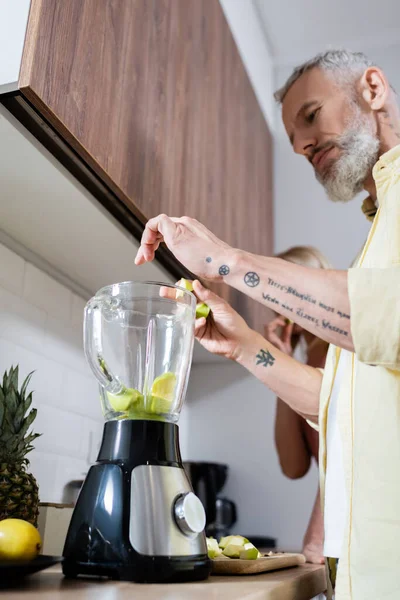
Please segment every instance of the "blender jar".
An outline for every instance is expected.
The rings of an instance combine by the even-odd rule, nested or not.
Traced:
[[[106,420],[123,419],[142,419],[174,422],[178,420],[186,391],[193,352],[196,299],[192,293],[177,286],[151,282],[124,282],[102,288],[86,305],[84,323],[84,347],[86,358],[99,382],[103,414]]]

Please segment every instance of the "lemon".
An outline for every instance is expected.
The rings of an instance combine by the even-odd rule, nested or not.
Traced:
[[[115,411],[121,412],[130,410],[143,401],[143,396],[138,390],[131,388],[124,388],[124,390],[118,394],[106,393],[111,406]]]
[[[17,560],[21,561],[34,559],[39,553],[41,546],[41,538],[37,529],[30,523],[24,520],[11,518],[0,521],[0,560]]]

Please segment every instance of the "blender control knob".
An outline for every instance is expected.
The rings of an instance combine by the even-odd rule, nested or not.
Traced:
[[[192,491],[181,496],[175,501],[174,512],[176,522],[181,531],[187,535],[197,534],[203,531],[206,523],[206,517],[204,508],[200,500]]]

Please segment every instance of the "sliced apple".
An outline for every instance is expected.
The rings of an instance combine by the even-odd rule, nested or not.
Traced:
[[[223,549],[225,549],[227,545],[232,544],[241,546],[245,546],[243,545],[250,542],[249,541],[248,539],[238,535],[228,535],[230,536],[222,537],[219,543],[219,547]]]
[[[239,557],[240,559],[249,560],[255,560],[260,557],[259,556],[260,554],[258,550],[254,545],[250,543],[246,543],[240,552]]]
[[[174,393],[177,381],[176,374],[171,372],[167,372],[159,376],[154,379],[151,390],[151,394],[156,397],[162,399],[172,402],[174,398]]]
[[[211,537],[210,538],[206,538],[207,544],[208,556],[211,560],[222,554],[222,550],[219,548],[217,540]]]
[[[113,409],[118,412],[123,412],[132,410],[136,406],[143,402],[143,395],[137,390],[133,388],[125,388],[118,394],[112,394],[107,391],[107,396],[110,404]]]
[[[226,556],[230,558],[238,558],[240,557],[240,553],[243,549],[243,545],[229,543],[222,552],[224,556]]]

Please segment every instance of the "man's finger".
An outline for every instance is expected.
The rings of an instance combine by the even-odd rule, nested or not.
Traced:
[[[210,290],[204,287],[198,280],[194,280],[192,284],[193,286],[193,290],[197,298],[201,302],[203,302],[209,306],[211,310],[212,310],[218,306],[219,308],[224,301],[224,300]]]
[[[205,326],[206,324],[206,318],[202,317],[198,319],[196,319],[195,324],[195,330],[194,332],[196,337],[197,337]]]

